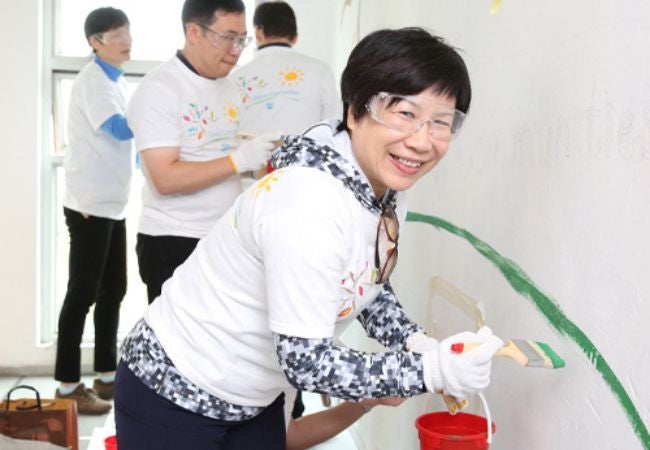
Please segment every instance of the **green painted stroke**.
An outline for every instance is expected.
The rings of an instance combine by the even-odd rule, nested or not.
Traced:
[[[502,256],[486,243],[480,240],[470,233],[440,218],[409,211],[406,220],[412,222],[422,222],[444,230],[463,239],[473,246],[476,250],[494,264],[515,290],[521,295],[529,299],[559,333],[573,340],[589,359],[601,375],[614,394],[627,416],[636,434],[639,438],[645,450],[650,450],[650,434],[628,394],[615,374],[600,352],[591,341],[564,313],[557,302],[542,292],[516,263]]]

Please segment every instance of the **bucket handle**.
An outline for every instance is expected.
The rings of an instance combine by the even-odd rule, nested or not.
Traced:
[[[480,399],[486,416],[487,422],[487,442],[489,446],[492,441],[492,423],[490,410],[488,406],[487,400],[481,391],[478,395]]]
[[[487,422],[487,440],[488,446],[492,441],[492,420],[491,413],[489,408],[488,403],[483,393],[481,391],[478,395],[481,401],[482,406],[484,411]],[[429,401],[433,394],[431,394],[426,396],[426,399],[424,405],[423,413],[427,411]]]

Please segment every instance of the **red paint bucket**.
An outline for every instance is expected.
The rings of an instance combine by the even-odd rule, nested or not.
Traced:
[[[105,445],[105,450],[117,450],[117,440],[115,435],[107,437],[104,441]]]
[[[452,415],[447,412],[436,412],[423,415],[417,418],[415,424],[418,431],[421,446],[421,450],[485,450],[489,448],[487,437],[488,423],[486,418],[476,415],[464,413],[459,413]],[[492,421],[492,434],[497,430]]]

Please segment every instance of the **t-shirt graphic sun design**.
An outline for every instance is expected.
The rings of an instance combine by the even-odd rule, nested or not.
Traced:
[[[301,68],[294,66],[289,66],[278,72],[277,78],[269,81],[258,75],[253,75],[246,77],[238,77],[237,82],[242,93],[242,104],[246,107],[262,104],[266,110],[273,110],[276,100],[280,98],[287,99],[294,101],[299,101],[300,97],[299,85],[301,85],[305,79],[305,73]]]

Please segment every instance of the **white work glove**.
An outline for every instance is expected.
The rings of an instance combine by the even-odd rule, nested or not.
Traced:
[[[411,336],[407,342],[407,348],[414,352],[422,355],[423,363],[424,383],[429,391],[434,392],[441,390],[446,394],[453,396],[459,401],[466,399],[469,395],[481,392],[490,384],[491,360],[497,350],[503,346],[503,341],[494,335],[488,327],[484,326],[477,333],[465,332],[451,336],[439,343],[434,338],[414,338],[419,335]],[[463,353],[456,353],[451,350],[451,345],[455,343],[471,343],[478,343],[482,345]]]
[[[229,155],[230,161],[236,173],[242,173],[252,171],[256,171],[266,164],[270,157],[273,150],[277,146],[281,139],[281,133],[266,133],[248,141],[244,141],[234,152]]]

